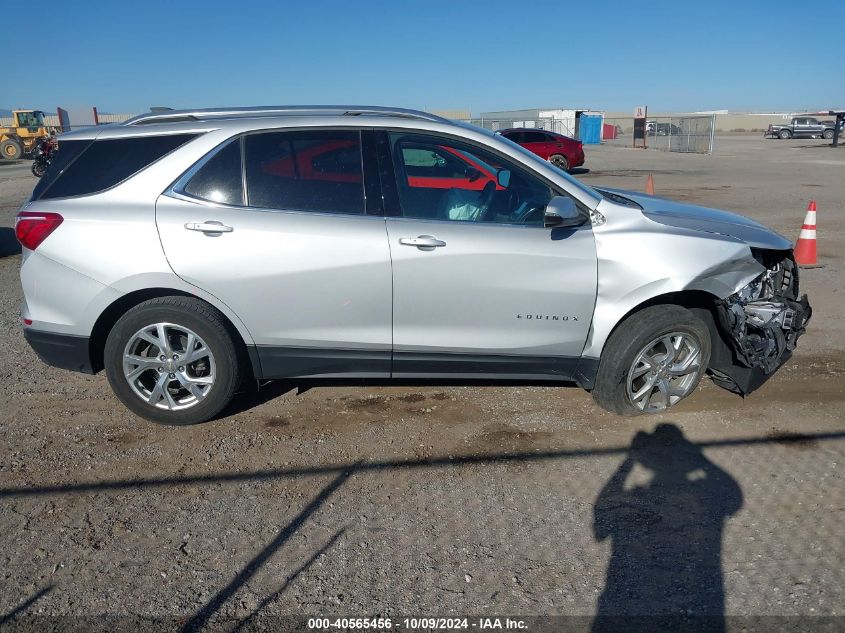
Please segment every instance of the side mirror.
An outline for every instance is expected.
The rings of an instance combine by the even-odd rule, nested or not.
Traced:
[[[511,174],[510,170],[502,169],[497,171],[497,179],[498,185],[506,189],[509,185]]]
[[[578,209],[573,199],[565,196],[555,196],[548,203],[545,210],[545,226],[549,228],[555,228],[574,227],[579,226],[585,223],[587,219]]]

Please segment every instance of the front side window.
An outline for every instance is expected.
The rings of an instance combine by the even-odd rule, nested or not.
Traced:
[[[240,139],[234,139],[216,153],[197,171],[184,188],[186,194],[202,199],[225,204],[240,205],[244,203],[243,196],[243,186],[241,162]]]
[[[314,130],[310,131],[270,132],[246,135],[244,145],[247,193],[247,203],[252,207],[348,214],[364,214],[363,174],[360,135],[359,131],[333,130]]]
[[[549,186],[523,168],[515,165],[493,153],[475,146],[444,138],[411,134],[391,133],[390,137],[403,216],[413,218],[475,222],[491,222],[543,226],[545,207],[554,194]]]

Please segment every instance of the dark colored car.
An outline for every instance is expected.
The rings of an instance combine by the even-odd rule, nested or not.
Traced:
[[[573,168],[583,165],[585,161],[585,157],[582,143],[572,138],[559,134],[543,130],[523,128],[514,128],[499,131],[503,136],[517,143],[563,170],[567,171]]]
[[[649,136],[675,136],[681,134],[681,128],[675,124],[659,122],[653,125],[648,131]]]

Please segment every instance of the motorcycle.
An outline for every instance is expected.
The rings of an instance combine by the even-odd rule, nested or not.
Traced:
[[[47,137],[39,141],[32,153],[33,161],[31,169],[34,176],[41,178],[52,161],[53,155],[57,149],[57,140],[53,137]]]

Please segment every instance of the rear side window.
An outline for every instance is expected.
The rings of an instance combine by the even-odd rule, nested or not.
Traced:
[[[532,132],[524,132],[524,142],[529,143],[541,143],[546,141],[545,135],[541,132],[530,131]]]
[[[33,190],[32,199],[36,200],[42,197],[43,192],[59,178],[67,167],[93,142],[90,140],[67,140],[69,141],[59,141],[57,150],[53,156],[52,160],[45,173],[38,182]]]
[[[243,194],[243,185],[241,163],[241,146],[240,139],[236,139],[219,151],[201,167],[184,188],[185,193],[195,197],[210,201],[234,205],[244,205]]]
[[[246,135],[245,140],[245,161],[248,205],[254,207],[348,214],[364,214],[363,174],[360,135],[359,131],[314,130],[310,131],[272,132]]]
[[[101,140],[91,143],[74,157],[60,173],[37,194],[33,191],[33,199],[45,199],[74,196],[86,195],[102,191],[120,183],[196,136],[182,133],[182,135],[153,136]],[[60,142],[59,158],[69,142]]]

